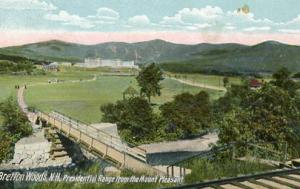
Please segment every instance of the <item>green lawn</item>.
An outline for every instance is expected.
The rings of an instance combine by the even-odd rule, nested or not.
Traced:
[[[51,80],[58,79],[67,81],[68,80],[72,80],[85,79],[92,78],[94,74],[98,72],[70,71],[63,71],[61,72],[55,72],[45,74],[47,75],[31,76],[22,76],[4,75],[0,75],[0,88],[1,86],[0,95],[0,102],[10,96],[16,96],[15,84],[16,85],[20,85],[20,86],[25,84],[28,85],[36,83],[45,83],[49,81],[47,80]]]
[[[45,111],[49,111],[54,110],[62,112],[84,122],[91,123],[100,122],[101,118],[100,106],[104,104],[122,99],[122,92],[130,85],[138,89],[136,81],[134,77],[110,76],[99,76],[97,81],[76,83],[64,83],[53,85],[42,85],[31,87],[26,93],[26,100],[30,106],[34,106]],[[157,104],[161,104],[172,99],[174,95],[184,92],[198,93],[202,89],[195,87],[186,85],[170,79],[167,79],[162,82],[162,95],[159,97],[154,97],[153,102]],[[224,93],[222,93],[211,90],[205,90],[212,95],[212,98],[216,98]]]
[[[99,76],[104,72],[111,72],[111,70],[95,69],[64,68],[59,72],[53,72],[38,76],[22,76],[0,75],[0,102],[11,96],[15,97],[17,92],[14,85],[35,84],[39,83],[41,85],[29,86],[26,95],[26,101],[30,106],[34,106],[45,111],[57,110],[80,120],[90,123],[99,122],[101,118],[100,106],[109,102],[114,102],[122,98],[122,92],[130,85],[134,87],[138,90],[138,86],[134,77],[116,76]],[[165,79],[162,83],[162,96],[152,98],[152,102],[156,104],[155,109],[156,111],[159,105],[171,100],[177,94],[184,92],[196,93],[202,90],[208,91],[212,99],[216,99],[225,93],[191,86],[169,79]],[[47,84],[48,80],[53,80],[57,79],[66,81],[70,80],[91,79],[95,73],[98,77],[97,80],[91,82],[71,83]],[[126,72],[129,73],[128,69]]]
[[[56,72],[48,73],[45,75],[34,76],[30,76],[4,75],[0,75],[0,102],[4,101],[6,99],[10,96],[16,97],[17,92],[15,88],[15,85],[19,85],[21,86],[25,84],[28,85],[36,83],[47,83],[49,79],[50,80],[58,79],[68,81],[66,80],[70,80],[85,79],[92,78],[94,74],[99,73],[93,70],[89,71],[83,71],[78,69],[74,70],[67,69],[60,72],[54,73]],[[2,122],[2,119],[0,116],[0,126]]]
[[[202,84],[210,85],[218,87],[223,87],[223,76],[212,75],[196,74],[181,74],[167,73],[170,75],[174,77],[175,75],[180,78],[183,79],[194,82]],[[229,83],[235,84],[239,84],[240,82],[240,78],[238,77],[228,77],[229,79]]]

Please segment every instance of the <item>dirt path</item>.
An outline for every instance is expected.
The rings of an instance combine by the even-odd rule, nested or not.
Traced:
[[[212,86],[214,85],[209,85],[201,83],[197,83],[192,81],[179,79],[171,77],[169,78],[172,79],[181,83],[186,84],[192,86],[203,88],[214,90],[222,91],[226,91],[226,88],[222,87]]]
[[[27,89],[26,88],[39,85],[45,85],[65,83],[72,83],[83,82],[87,82],[96,81],[97,79],[97,75],[94,75],[92,79],[80,80],[70,80],[62,82],[49,83],[47,82],[41,82],[27,85],[26,87],[24,86],[22,86],[18,89],[17,94],[17,100],[18,104],[21,109],[27,116],[30,122],[31,121],[34,126],[35,117],[36,119],[36,114],[28,111],[28,105],[26,104],[24,94]]]

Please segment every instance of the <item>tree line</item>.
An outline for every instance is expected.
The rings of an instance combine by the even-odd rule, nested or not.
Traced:
[[[32,62],[26,61],[18,63],[13,62],[4,60],[6,61],[0,61],[0,74],[9,74],[13,73],[24,72],[24,74],[30,74],[34,71],[35,67]]]

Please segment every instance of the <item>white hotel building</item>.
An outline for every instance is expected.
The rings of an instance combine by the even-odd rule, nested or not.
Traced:
[[[119,59],[109,59],[91,58],[86,58],[83,63],[76,64],[76,66],[84,67],[89,68],[104,67],[121,68],[137,68],[139,67],[135,65],[134,61],[123,61]]]

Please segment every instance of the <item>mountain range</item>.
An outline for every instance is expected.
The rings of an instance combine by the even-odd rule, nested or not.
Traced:
[[[182,72],[218,71],[223,72],[272,72],[281,67],[286,67],[291,70],[296,72],[300,71],[300,46],[289,45],[273,41],[266,41],[256,45],[250,46],[232,43],[222,44],[214,44],[204,43],[192,45],[170,43],[162,40],[156,40],[134,43],[112,42],[93,45],[86,45],[71,43],[55,40],[19,46],[8,47],[0,49],[0,55],[4,55],[24,57],[41,61],[60,61],[81,62],[86,58],[118,59],[127,60],[133,60],[139,64],[143,64],[152,62],[159,63],[166,70]]]

